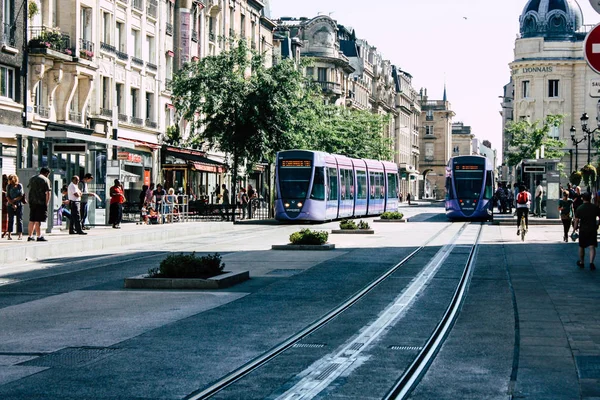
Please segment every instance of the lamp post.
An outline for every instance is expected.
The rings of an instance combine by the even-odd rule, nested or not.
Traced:
[[[574,171],[577,171],[578,153],[578,145],[587,139],[586,138],[585,135],[582,139],[578,140],[575,139],[576,128],[573,125],[570,129],[571,138],[572,142],[575,147],[575,167]]]
[[[589,118],[586,112],[580,117],[582,130],[586,135],[587,133],[588,147],[588,151],[587,164],[591,164],[591,144],[593,140],[594,142],[593,135],[594,133],[600,129],[600,125],[592,130],[591,131],[588,127],[588,122]]]

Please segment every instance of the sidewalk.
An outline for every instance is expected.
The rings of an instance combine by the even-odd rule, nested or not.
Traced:
[[[68,230],[54,230],[49,234],[43,234],[48,242],[28,242],[25,234],[22,240],[17,240],[17,234],[13,235],[13,240],[0,239],[0,265],[19,262],[64,256],[89,251],[100,251],[135,244],[167,241],[181,237],[199,235],[209,233],[224,232],[233,230],[233,224],[229,222],[212,222],[199,221],[156,225],[137,225],[133,223],[125,223],[121,225],[121,229],[114,229],[110,226],[98,226],[86,231],[89,235],[69,235]]]

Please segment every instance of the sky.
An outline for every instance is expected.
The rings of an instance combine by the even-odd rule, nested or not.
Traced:
[[[271,15],[274,20],[280,17],[304,17],[311,18],[321,14],[329,15],[340,24],[354,28],[357,36],[377,48],[385,58],[413,76],[413,86],[417,91],[421,88],[427,88],[429,99],[441,101],[446,83],[448,100],[456,114],[453,122],[461,122],[472,127],[472,132],[480,140],[489,140],[501,157],[502,136],[501,101],[504,86],[510,81],[510,71],[508,65],[513,59],[515,39],[519,33],[519,18],[528,0],[503,0],[499,1],[483,0],[373,0],[366,2],[362,0],[271,0]],[[577,0],[584,14],[584,25],[594,25],[600,22],[600,16],[591,6],[589,0]]]

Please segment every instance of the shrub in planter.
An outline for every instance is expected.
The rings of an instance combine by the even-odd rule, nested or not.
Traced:
[[[172,254],[160,262],[160,267],[148,270],[148,277],[153,278],[186,278],[205,279],[222,274],[225,265],[222,261],[221,255],[217,253],[210,255],[199,257],[194,252],[190,254]]]
[[[290,243],[298,245],[321,245],[326,243],[328,239],[328,232],[322,231],[313,231],[307,228],[308,229],[303,229],[290,235]]]
[[[581,172],[579,171],[575,171],[573,172],[572,172],[569,178],[570,183],[574,185],[575,186],[579,186],[581,182],[583,177]]]
[[[370,229],[370,225],[366,222],[362,220],[360,220],[358,224],[358,228],[359,230],[363,230]]]
[[[355,222],[351,220],[344,220],[340,221],[340,229],[344,230],[345,229],[350,230],[354,230],[359,229]]]
[[[379,217],[382,219],[392,219],[396,220],[404,218],[403,217],[403,213],[395,211],[396,212],[385,212]]]

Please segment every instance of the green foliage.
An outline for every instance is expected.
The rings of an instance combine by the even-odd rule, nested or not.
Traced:
[[[583,181],[587,187],[591,186],[595,184],[597,177],[597,173],[596,169],[593,165],[589,164],[582,167],[581,172]]]
[[[212,255],[197,257],[194,252],[190,254],[172,254],[160,262],[160,267],[148,270],[148,276],[152,278],[195,278],[204,279],[219,275],[223,272],[225,265],[222,261],[220,254],[216,253]]]
[[[324,231],[313,231],[307,228],[295,233],[290,235],[290,243],[298,245],[321,245],[326,243],[328,239],[328,232]]]
[[[398,220],[403,218],[403,213],[395,211],[396,212],[385,212],[379,217],[382,219],[389,219]]]
[[[39,9],[38,4],[34,1],[30,1],[28,4],[28,9],[27,14],[28,12],[28,18],[30,19],[32,18],[39,13]]]
[[[582,171],[575,171],[573,172],[572,172],[569,178],[570,183],[574,185],[575,186],[579,186],[582,180],[583,176],[581,172]]]
[[[340,229],[356,230],[358,227],[356,223],[354,221],[350,220],[344,220],[340,221]]]
[[[361,230],[366,229],[370,229],[370,225],[366,222],[362,220],[360,220],[358,224],[358,229]]]
[[[531,122],[524,120],[510,123],[505,130],[505,133],[510,139],[509,143],[510,149],[507,162],[508,166],[514,166],[524,159],[533,159],[537,150],[544,146],[545,152],[545,158],[550,159],[563,157],[563,152],[564,142],[550,137],[549,132],[551,127],[559,127],[563,122],[565,116],[559,115],[548,115],[540,128],[539,121]]]

